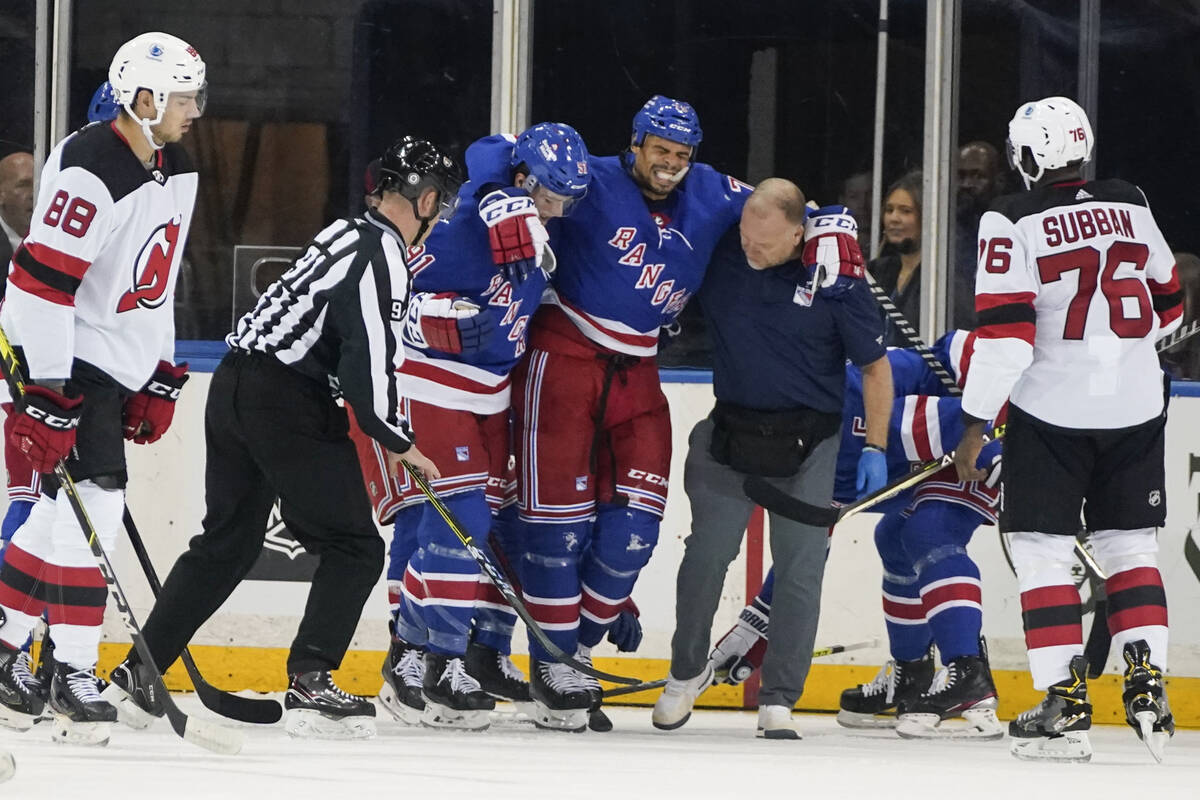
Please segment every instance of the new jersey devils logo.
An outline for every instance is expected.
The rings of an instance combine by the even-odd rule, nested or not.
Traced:
[[[178,241],[181,218],[177,217],[157,227],[140,250],[133,264],[133,288],[125,293],[120,299],[117,306],[118,313],[138,308],[156,308],[164,302],[176,246]]]

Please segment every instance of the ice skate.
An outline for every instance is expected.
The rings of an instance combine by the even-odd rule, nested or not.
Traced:
[[[712,684],[713,670],[711,663],[706,665],[702,672],[693,678],[682,680],[670,675],[662,693],[656,702],[652,715],[652,724],[657,728],[663,730],[674,730],[685,724],[690,718],[695,701],[703,691]]]
[[[556,662],[545,662],[531,659],[531,677],[530,688],[534,706],[534,722],[539,728],[572,732],[581,732],[586,729],[592,700],[578,672],[569,666]]]
[[[585,673],[580,673],[580,679],[588,693],[591,700],[588,713],[588,729],[597,732],[610,732],[613,727],[611,720],[602,708],[603,696],[603,690],[596,678]],[[593,667],[590,647],[579,645],[575,656],[576,660],[589,667]]]
[[[792,709],[786,706],[778,705],[761,705],[758,710],[758,715],[756,737],[773,740],[798,740],[802,738],[800,733],[792,721]]]
[[[425,654],[425,674],[423,682],[423,695],[426,706],[420,722],[427,727],[482,731],[490,727],[490,713],[495,707],[495,699],[481,689],[479,682],[467,672],[463,658],[430,652]]]
[[[970,738],[975,739],[1000,739],[1005,732],[996,717],[997,699],[996,692],[986,660],[980,656],[964,656],[953,660],[935,678],[929,690],[912,699],[901,700],[898,706],[896,732],[901,738],[920,739]],[[960,717],[966,724],[945,723]]]
[[[934,665],[931,653],[927,652],[921,659],[910,661],[887,661],[872,681],[843,691],[837,721],[842,727],[855,728],[893,728],[897,725],[896,710],[901,702],[914,699],[922,692],[930,687],[934,674]]]
[[[481,689],[496,699],[511,701],[519,712],[532,717],[533,711],[529,682],[508,655],[477,642],[470,642],[464,661],[467,673],[479,683]]]
[[[100,696],[105,683],[95,676],[93,667],[79,669],[68,664],[56,662],[53,667],[49,698],[49,705],[54,714],[53,742],[91,746],[103,746],[108,744],[111,731],[111,723],[117,721],[117,710]]]
[[[378,696],[380,702],[388,713],[399,722],[410,725],[419,725],[425,708],[422,686],[425,669],[423,648],[414,646],[402,640],[393,638],[382,668],[384,682]]]
[[[1162,762],[1167,741],[1174,735],[1175,725],[1165,692],[1162,671],[1151,663],[1149,645],[1143,640],[1125,643],[1123,654],[1126,665],[1123,699],[1128,724],[1132,727],[1157,762]]]
[[[25,731],[31,728],[42,714],[46,705],[46,688],[31,672],[29,654],[0,643],[0,726],[17,731]]]
[[[328,671],[311,671],[291,675],[290,683],[284,699],[285,713],[285,731],[295,738],[349,739],[369,738],[375,735],[375,708],[368,698],[348,693],[336,685]]]
[[[1091,728],[1092,706],[1088,701],[1086,681],[1087,661],[1083,655],[1073,657],[1069,666],[1070,678],[1049,687],[1046,698],[1036,707],[1019,715],[1009,726],[1010,751],[1017,759],[1074,762],[1090,761],[1093,752],[1086,732]]]
[[[110,675],[108,687],[102,692],[102,697],[116,708],[119,721],[133,729],[143,729],[149,727],[155,719],[165,714],[161,699],[158,695],[156,675],[141,663],[132,658],[128,658],[113,669]]]

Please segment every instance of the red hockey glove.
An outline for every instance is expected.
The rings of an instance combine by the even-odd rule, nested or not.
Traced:
[[[10,441],[30,462],[35,470],[40,473],[52,472],[56,464],[70,454],[76,442],[76,435],[82,412],[83,397],[68,398],[44,387],[26,384],[24,396],[17,405],[18,411],[11,430]]]
[[[125,401],[123,413],[124,437],[138,444],[154,443],[163,435],[171,424],[175,405],[182,387],[188,378],[188,366],[186,362],[176,365],[161,360],[154,374],[144,387]]]
[[[495,317],[490,308],[478,306],[473,302],[452,293],[424,294],[414,295],[410,302],[406,330],[407,338],[419,347],[432,349],[446,353],[470,355],[483,349],[489,342],[496,329]]]
[[[851,288],[855,282],[865,280],[864,259],[857,240],[857,225],[850,210],[844,206],[836,205],[823,207],[811,213],[805,226],[805,240],[801,262],[812,272],[811,290],[827,297],[836,297]]]
[[[539,217],[533,199],[516,188],[492,191],[479,202],[479,215],[487,226],[493,261],[498,266],[510,282],[517,285],[542,264],[543,255],[549,236]]]

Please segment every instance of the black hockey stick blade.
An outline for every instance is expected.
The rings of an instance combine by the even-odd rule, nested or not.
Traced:
[[[419,471],[406,462],[402,462],[405,469],[429,502],[477,563],[485,576],[489,579],[526,625],[530,633],[555,660],[571,667],[577,671],[598,679],[616,683],[636,685],[642,683],[639,679],[605,672],[588,666],[558,648],[540,627],[516,593],[511,584],[501,571],[478,545]]]
[[[236,754],[242,747],[242,736],[240,732],[210,723],[191,719],[173,702],[162,681],[161,672],[156,665],[113,568],[64,462],[60,461],[55,466],[54,473],[60,485],[59,489],[64,492],[101,573],[118,614],[122,620],[142,661],[155,675],[156,687],[173,730],[182,738],[196,745],[221,754]],[[5,333],[0,328],[0,364],[14,401],[19,401],[24,392],[20,363]]]
[[[788,494],[760,476],[748,476],[743,483],[743,491],[748,498],[768,511],[779,514],[789,520],[818,527],[828,527],[837,523],[841,516],[841,509],[831,506],[823,507],[811,504]]]
[[[197,695],[205,706],[216,713],[235,720],[257,724],[272,724],[282,719],[283,709],[279,702],[269,698],[256,698],[244,697],[219,689],[207,682],[198,668],[189,650],[185,648],[181,655],[181,659],[195,688]],[[127,535],[153,593],[157,599],[161,589],[161,584],[147,550],[127,506],[123,518]]]

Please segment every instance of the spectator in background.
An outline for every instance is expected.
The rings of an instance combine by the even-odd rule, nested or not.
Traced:
[[[1175,254],[1178,275],[1184,295],[1183,326],[1189,325],[1200,316],[1200,256],[1185,252],[1177,252]],[[1200,335],[1188,339],[1169,349],[1163,355],[1164,365],[1174,379],[1200,380]]]
[[[0,233],[0,261],[6,274],[13,254],[29,229],[33,208],[34,163],[32,154],[23,148],[9,145],[0,150]],[[2,298],[4,282],[0,281],[0,298]]]
[[[842,182],[836,203],[849,207],[859,224],[859,242],[869,242],[876,234],[874,227],[875,223],[875,214],[871,196],[873,173],[868,169],[851,174]]]
[[[912,325],[919,328],[921,315],[920,278],[922,219],[922,172],[912,170],[890,186],[886,194],[882,211],[883,244],[879,257],[868,263],[868,270]],[[888,321],[885,343],[890,346],[903,346],[907,344],[896,328]]]
[[[962,146],[958,155],[957,222],[951,276],[953,281],[952,308],[952,327],[971,330],[975,327],[974,288],[977,259],[978,224],[982,215],[1005,189],[1001,156],[992,144],[982,141],[972,141]]]

